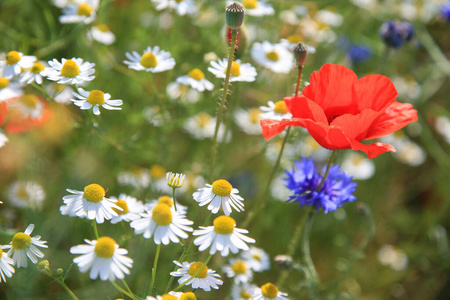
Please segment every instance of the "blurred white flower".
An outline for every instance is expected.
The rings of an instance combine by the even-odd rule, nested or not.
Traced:
[[[181,16],[186,15],[191,15],[195,13],[196,12],[196,8],[194,3],[193,0],[152,0],[153,4],[154,2],[157,10],[161,10],[165,9],[176,10],[177,14]]]
[[[136,167],[129,171],[120,172],[118,175],[117,180],[120,185],[130,185],[138,189],[143,189],[148,187],[150,183],[150,175],[149,170],[144,168]]]
[[[260,106],[259,109],[261,110],[260,117],[262,119],[273,119],[277,120],[288,119],[292,118],[292,114],[290,114],[288,109],[283,99],[274,103],[273,101],[268,101],[267,106]]]
[[[261,135],[260,117],[261,111],[256,108],[252,108],[247,110],[243,109],[239,109],[235,111],[234,116],[235,123],[239,126],[241,130],[248,134],[253,135]]]
[[[115,37],[114,33],[110,30],[108,26],[104,24],[99,24],[101,25],[94,26],[89,30],[87,34],[88,38],[89,38],[106,45],[110,45],[115,42]]]
[[[99,6],[99,0],[86,0],[82,1],[77,1],[77,3],[70,3],[66,6],[62,8],[63,14],[59,17],[59,21],[64,24],[65,23],[76,23],[83,22],[84,24],[88,24],[92,22],[96,16],[96,11]]]
[[[267,41],[262,42],[264,43],[255,42],[250,50],[252,58],[260,65],[267,68],[276,73],[282,73],[286,74],[290,72],[294,65],[294,59],[293,54],[282,45],[280,44],[272,44]]]
[[[0,72],[1,76],[10,79],[15,75],[19,75],[22,71],[22,69],[26,69],[31,68],[36,60],[36,56],[27,56],[20,52],[16,51],[10,51],[5,55],[4,59],[0,59]]]
[[[0,77],[0,103],[12,98],[22,95],[22,90],[20,84],[16,82],[11,82],[8,78],[4,77]]]
[[[37,183],[30,181],[17,181],[10,185],[8,193],[8,204],[14,207],[25,208],[37,209],[38,210],[42,209],[43,203],[46,196],[45,192],[42,186]]]
[[[448,117],[444,116],[439,116],[435,121],[435,127],[437,132],[442,135],[445,141],[449,144],[450,144],[450,120]]]
[[[365,180],[370,178],[374,175],[375,171],[375,166],[373,162],[365,156],[355,152],[349,152],[344,159],[341,165],[341,169],[347,173],[348,175],[353,176],[353,179],[360,180]]]
[[[406,269],[408,265],[408,258],[404,252],[400,249],[399,248],[392,245],[383,245],[378,251],[377,257],[381,264],[388,266],[397,271],[402,271]]]
[[[274,8],[265,0],[242,0],[242,5],[244,6],[246,15],[258,17],[268,15],[273,15],[275,12]],[[231,3],[233,2],[228,2]]]
[[[200,92],[199,92],[195,89],[192,88],[188,85],[181,84],[177,82],[172,82],[168,84],[166,88],[166,92],[171,99],[180,99],[190,103],[194,103],[198,101],[200,97]]]
[[[202,92],[206,90],[210,91],[213,90],[214,86],[211,82],[206,79],[204,74],[200,69],[196,68],[188,72],[188,75],[185,75],[177,78],[176,81],[181,84],[188,85],[197,90],[200,92]]]

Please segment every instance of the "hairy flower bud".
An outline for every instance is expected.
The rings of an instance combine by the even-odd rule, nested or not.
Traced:
[[[305,62],[308,50],[305,44],[299,42],[297,46],[294,49],[294,55],[297,62],[298,66],[302,66],[304,63]]]

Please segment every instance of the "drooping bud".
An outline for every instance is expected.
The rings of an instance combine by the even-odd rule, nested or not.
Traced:
[[[302,66],[304,63],[305,62],[308,50],[305,44],[299,42],[295,48],[294,49],[294,55],[297,62],[298,66]]]
[[[277,255],[274,259],[275,264],[281,269],[284,270],[292,270],[294,266],[293,260],[291,256],[285,255]]]
[[[237,30],[242,25],[244,18],[244,12],[245,10],[243,6],[235,2],[226,7],[226,20],[227,26],[233,30]]]

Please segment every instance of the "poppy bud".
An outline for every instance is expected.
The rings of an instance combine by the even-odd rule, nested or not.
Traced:
[[[302,66],[304,63],[306,59],[307,52],[307,48],[306,45],[300,42],[297,45],[294,49],[294,55],[297,62],[298,66]]]
[[[226,20],[227,26],[233,30],[237,30],[242,25],[244,17],[244,11],[245,11],[244,7],[239,4],[235,2],[226,7]]]

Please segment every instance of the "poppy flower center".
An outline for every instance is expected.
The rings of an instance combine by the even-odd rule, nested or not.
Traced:
[[[250,9],[254,9],[258,7],[259,5],[258,1],[256,0],[244,0],[242,3],[245,8]]]
[[[19,52],[15,51],[11,51],[7,53],[6,57],[6,61],[7,65],[13,65],[20,61],[21,59]]]
[[[95,254],[99,257],[104,258],[111,258],[113,255],[115,251],[115,240],[109,237],[100,237],[97,241],[97,242],[94,249]]]
[[[13,249],[18,250],[27,249],[31,244],[31,237],[24,233],[20,232],[16,234],[15,234],[12,240],[12,245]]]
[[[288,112],[286,104],[283,100],[282,100],[275,102],[274,112],[280,114],[287,114]]]
[[[84,16],[88,17],[90,16],[93,9],[92,6],[87,3],[80,3],[78,7],[77,14],[80,16]]]
[[[188,76],[194,79],[199,81],[205,78],[205,76],[204,74],[200,69],[196,68],[194,69],[189,72],[188,71]]]
[[[224,235],[233,233],[236,223],[234,219],[230,217],[226,216],[218,216],[213,222],[214,227],[214,231],[219,234],[224,234]]]
[[[193,276],[203,267],[203,269],[194,277],[199,278],[205,278],[207,275],[208,268],[205,266],[204,268],[204,263],[202,262],[194,262],[196,263],[192,263],[188,271],[189,275]]]
[[[243,261],[236,261],[232,266],[233,271],[237,274],[244,274],[247,270],[247,266],[245,262]]]
[[[86,100],[92,105],[101,105],[105,104],[104,92],[103,92],[99,90],[92,90],[89,94]]]
[[[277,61],[279,60],[279,56],[277,52],[273,51],[271,51],[266,54],[267,59],[271,60],[272,61]]]
[[[272,299],[272,298],[276,298],[278,294],[278,288],[273,284],[271,283],[267,283],[261,287],[262,294],[266,297]]]
[[[158,64],[157,58],[156,57],[153,53],[149,52],[142,54],[142,56],[140,62],[140,64],[146,68],[153,68],[157,66]]]
[[[38,63],[34,63],[30,70],[31,73],[36,74],[37,74],[44,70],[45,67],[42,64]]]
[[[251,299],[252,297],[253,296],[248,293],[246,292],[248,291],[244,290],[242,292],[241,290],[240,296],[241,298],[246,299]]]
[[[104,199],[105,192],[106,193],[103,187],[97,184],[91,184],[87,186],[84,189],[83,197],[90,202],[97,203]]]
[[[165,295],[162,295],[161,299],[164,300],[178,300],[178,298],[172,295],[168,294],[163,294]]]
[[[213,182],[212,187],[212,192],[216,195],[223,197],[226,196],[230,196],[232,190],[232,186],[228,181],[221,179]]]
[[[166,173],[166,169],[160,165],[153,165],[150,170],[150,174],[152,178],[157,179],[162,178],[164,177]]]
[[[166,196],[160,196],[162,197],[158,198],[158,204],[164,204],[170,207],[174,206],[173,205],[173,202],[171,198],[172,197]]]
[[[0,77],[0,89],[6,88],[9,84],[9,79],[2,77]]]
[[[192,292],[188,292],[181,295],[179,299],[182,300],[197,300],[196,295]]]
[[[165,204],[158,204],[153,208],[152,213],[152,218],[157,224],[161,226],[165,226],[169,225],[172,221],[172,214],[169,206]]]
[[[61,75],[67,78],[73,78],[80,74],[80,70],[76,62],[72,60],[66,60],[66,61],[63,65],[61,71]]]
[[[115,202],[115,206],[116,205],[122,209],[123,210],[116,209],[118,208],[113,208],[114,211],[119,214],[127,214],[129,211],[128,205],[126,201],[122,199],[118,199],[118,200],[119,201]]]
[[[109,27],[108,26],[104,24],[101,24],[96,26],[98,30],[102,32],[106,32],[110,31]]]
[[[240,68],[240,64],[234,61],[233,61],[231,66],[231,70],[230,72],[231,76],[239,76],[241,75]],[[227,69],[225,69],[224,73],[228,72],[227,71]]]
[[[208,124],[211,119],[211,116],[208,114],[204,113],[200,113],[197,115],[197,119],[198,125],[202,128],[203,128]]]
[[[27,95],[25,95],[20,98],[20,102],[24,104],[26,106],[30,108],[35,108],[37,106],[38,100],[36,96],[31,94]]]
[[[302,38],[299,35],[295,34],[293,35],[291,35],[287,37],[287,41],[288,39],[289,43],[293,43],[298,44],[300,41],[301,43]]]
[[[250,108],[249,114],[251,123],[255,124],[258,123],[259,123],[260,117],[260,110],[256,108],[252,108],[251,110]]]

